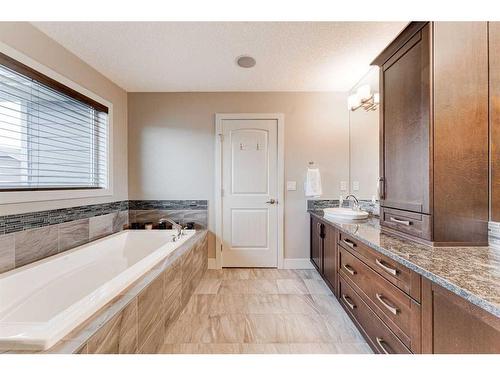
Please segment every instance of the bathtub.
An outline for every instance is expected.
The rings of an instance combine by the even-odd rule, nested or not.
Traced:
[[[126,230],[65,252],[5,273],[0,275],[0,350],[47,350],[110,301],[193,235],[196,231],[188,230],[178,241],[172,242],[174,230]]]

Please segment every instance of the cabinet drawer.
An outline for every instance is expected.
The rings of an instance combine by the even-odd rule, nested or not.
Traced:
[[[411,352],[369,307],[346,281],[340,274],[339,281],[339,291],[340,303],[364,334],[372,348],[378,353],[383,354],[410,354]]]
[[[421,276],[407,268],[386,256],[374,250],[354,238],[354,237],[339,231],[339,244],[353,253],[379,274],[409,295],[414,299],[420,302],[420,290]]]
[[[351,281],[358,293],[376,314],[390,327],[403,343],[415,352],[420,352],[420,305],[405,293],[379,275],[348,251],[342,248],[339,250],[339,274],[343,276],[345,280]]]
[[[394,209],[381,207],[380,211],[381,225],[396,231],[401,232],[430,241],[431,239],[431,223],[430,216],[428,215]]]

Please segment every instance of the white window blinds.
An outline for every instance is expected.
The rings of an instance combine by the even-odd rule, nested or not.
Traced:
[[[0,56],[0,191],[74,189],[95,189],[107,187],[108,165],[107,155],[108,135],[108,119],[107,108],[99,104],[93,105],[92,100],[20,64],[21,68],[17,70],[15,64],[5,56]]]

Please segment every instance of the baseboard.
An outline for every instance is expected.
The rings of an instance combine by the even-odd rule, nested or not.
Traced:
[[[289,259],[284,259],[283,269],[314,269],[314,267],[310,261],[309,258],[287,258]],[[215,258],[208,258],[208,269],[217,269],[216,260]]]
[[[309,258],[286,258],[284,259],[283,268],[286,269],[314,269],[314,267]]]

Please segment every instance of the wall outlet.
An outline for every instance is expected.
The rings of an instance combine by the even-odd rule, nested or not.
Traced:
[[[359,181],[353,181],[352,186],[353,191],[359,191]]]
[[[340,184],[340,190],[343,191],[347,191],[347,185],[348,187],[347,181],[341,181]]]
[[[287,191],[295,191],[297,190],[296,181],[287,181]]]

